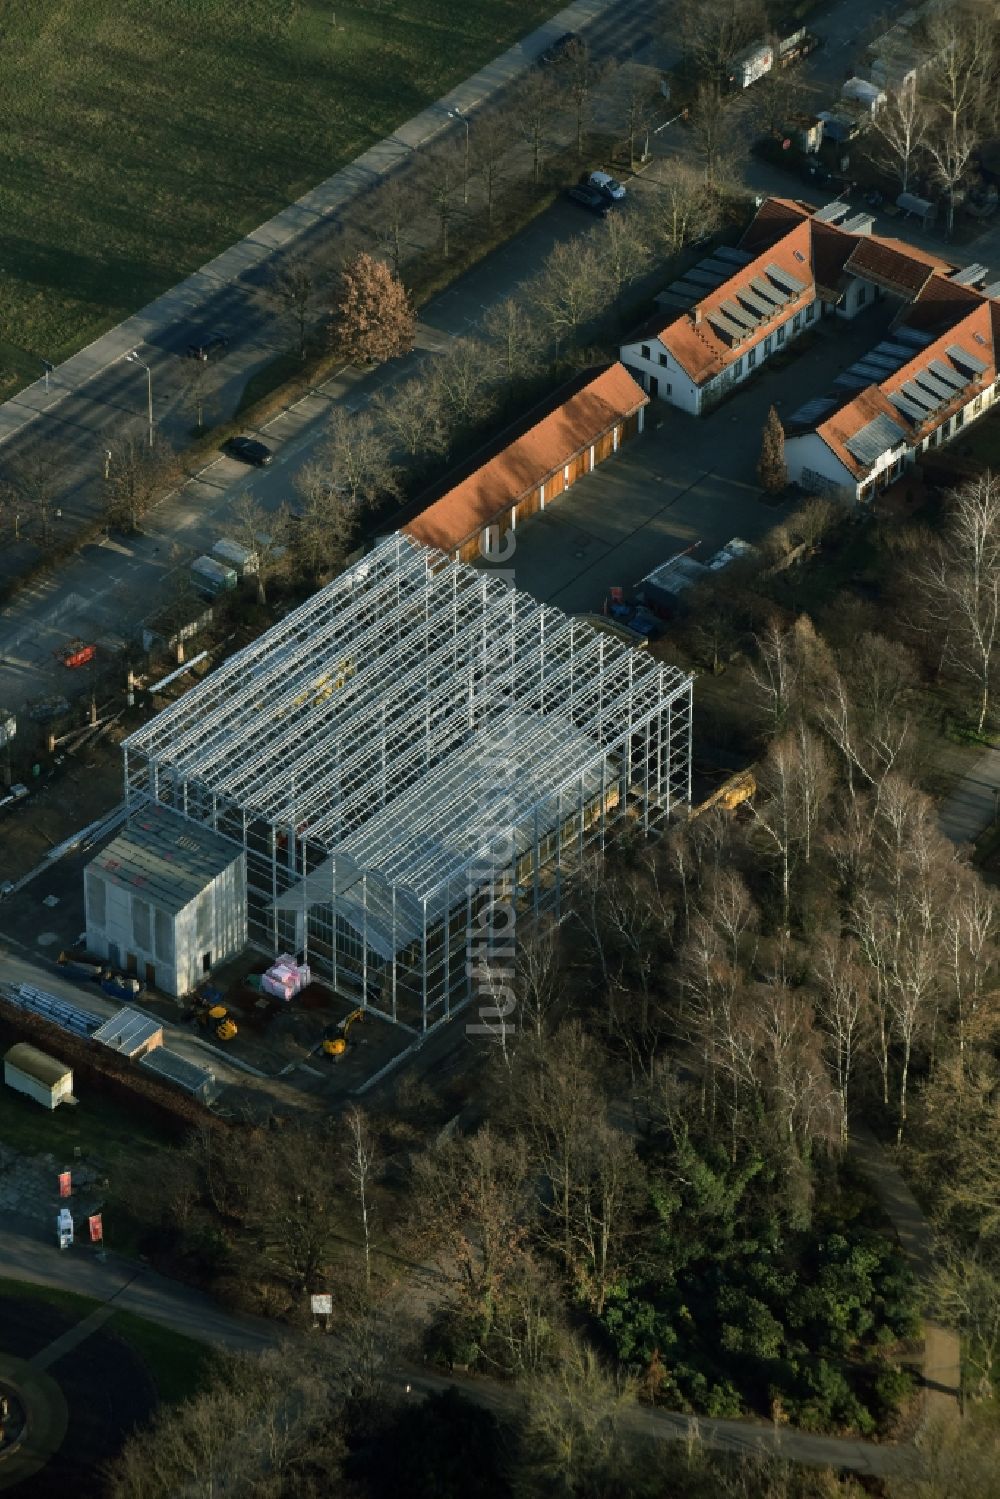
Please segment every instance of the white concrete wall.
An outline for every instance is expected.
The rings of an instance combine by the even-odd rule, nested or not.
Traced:
[[[857,498],[859,483],[816,432],[785,438],[785,461],[789,479],[808,490],[845,491]]]
[[[658,381],[657,397],[693,415],[699,415],[708,410],[730,389],[748,379],[772,356],[789,345],[820,317],[821,306],[814,297],[788,313],[786,317],[769,325],[764,338],[751,348],[734,351],[735,357],[719,375],[699,385],[680,367],[672,354],[656,339],[628,343],[621,347],[621,361],[636,373],[645,390],[650,393],[650,377]],[[650,349],[648,358],[641,353],[644,347]],[[779,340],[778,329],[784,331]],[[661,356],[667,360],[666,364],[661,363]]]
[[[877,299],[877,290],[873,284],[861,278],[853,277],[849,279],[842,301],[835,307],[835,315],[846,320],[850,320],[874,306]]]
[[[658,340],[652,339],[623,345],[621,349],[621,361],[636,374],[644,390],[651,394],[650,380],[655,379],[657,383],[656,398],[694,415],[699,414],[700,392],[696,384]],[[650,350],[649,358],[643,356],[642,351],[644,347]],[[667,361],[661,364],[661,357]]]
[[[212,968],[240,952],[247,942],[246,887],[246,855],[242,853],[193,901],[176,914],[160,912],[138,892],[133,893],[104,879],[98,869],[88,869],[87,948],[97,956],[112,959],[112,946],[117,949],[115,960],[124,972],[130,955],[136,958],[137,976],[145,983],[147,963],[154,968],[156,988],[179,997],[193,990],[205,975],[203,963],[204,954],[210,954]],[[88,882],[101,879],[106,894],[103,923]],[[137,921],[136,904],[148,909],[148,930],[143,941],[145,921]]]

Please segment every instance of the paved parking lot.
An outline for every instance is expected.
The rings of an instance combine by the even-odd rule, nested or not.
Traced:
[[[811,345],[793,353],[782,368],[764,368],[753,382],[706,417],[694,418],[658,401],[646,408],[646,430],[614,457],[517,529],[512,566],[516,585],[570,613],[598,610],[610,586],[632,587],[651,570],[679,550],[698,543],[694,556],[703,561],[734,535],[755,542],[795,506],[793,501],[778,506],[763,501],[755,473],[764,421],[772,403],[782,415],[791,415],[808,397],[822,395],[837,374],[881,340],[898,306],[886,299],[850,325],[831,318],[821,324]]]

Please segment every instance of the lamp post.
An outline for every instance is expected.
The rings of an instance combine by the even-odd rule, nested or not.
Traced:
[[[54,364],[50,361],[43,359],[41,361],[43,369],[46,391],[48,392],[50,388],[50,377],[54,369]]]
[[[148,403],[148,430],[149,446],[153,447],[153,404],[151,370],[145,362],[139,358],[138,351],[134,349],[124,355],[125,361],[135,363],[145,370],[147,377]]]
[[[463,203],[468,206],[469,184],[470,149],[470,124],[468,119],[462,111],[456,107],[447,111],[449,117],[460,121],[464,124],[466,132],[464,166],[464,180]]]

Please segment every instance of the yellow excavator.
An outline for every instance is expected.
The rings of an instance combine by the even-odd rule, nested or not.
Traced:
[[[739,806],[748,801],[755,795],[757,788],[756,780],[751,770],[746,769],[731,776],[717,787],[707,799],[690,811],[688,821],[693,820],[712,808],[717,806],[726,811],[735,811]]]
[[[324,1054],[332,1059],[338,1059],[347,1052],[349,1031],[355,1023],[364,1019],[365,1012],[361,1007],[353,1011],[338,1025],[341,1035],[325,1038],[322,1044],[322,1050]]]
[[[196,1017],[201,1025],[211,1029],[220,1041],[227,1042],[233,1039],[238,1033],[238,1027],[225,1005],[217,1003],[209,1005],[204,1005],[197,1010]]]

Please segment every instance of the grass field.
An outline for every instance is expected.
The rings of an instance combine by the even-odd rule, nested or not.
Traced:
[[[197,1392],[207,1380],[213,1351],[204,1344],[126,1311],[115,1311],[106,1327],[128,1343],[149,1369],[155,1382],[160,1400],[166,1403],[177,1402]],[[60,1289],[0,1276],[0,1296],[30,1301],[42,1301],[63,1311],[72,1324],[81,1321],[104,1304],[93,1298]]]
[[[137,1164],[153,1149],[163,1144],[163,1138],[149,1124],[106,1096],[97,1096],[73,1106],[64,1104],[51,1113],[34,1101],[8,1087],[0,1087],[0,1142],[26,1155],[50,1153],[61,1163],[71,1168],[76,1147],[83,1156],[96,1156],[109,1168],[124,1160]]]
[[[0,74],[0,361],[8,386],[38,376],[40,357],[58,361],[140,306],[327,176],[556,11],[554,0],[115,0],[4,0]]]

